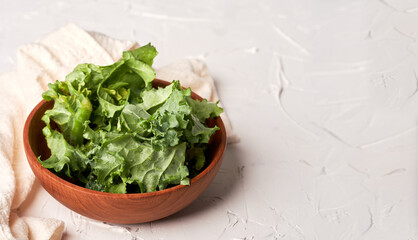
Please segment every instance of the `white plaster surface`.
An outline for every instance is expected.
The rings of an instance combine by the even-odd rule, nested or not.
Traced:
[[[0,0],[0,72],[7,72],[16,68],[16,51],[19,46],[35,41],[46,34],[72,22],[88,30],[101,32],[115,38],[135,40],[142,44],[152,42],[160,52],[155,62],[156,67],[187,57],[199,57],[207,63],[216,82],[221,100],[241,141],[237,144],[228,146],[220,172],[208,190],[191,205],[175,215],[155,222],[135,225],[112,225],[88,219],[70,211],[52,198],[38,185],[20,210],[21,215],[50,217],[65,220],[66,228],[63,239],[267,239],[347,240],[351,239],[418,240],[418,1],[390,0],[333,0],[199,1],[157,1],[145,0],[109,1],[79,0],[75,1],[29,0],[22,1]]]

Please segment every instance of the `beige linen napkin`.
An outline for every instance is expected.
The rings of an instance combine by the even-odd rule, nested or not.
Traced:
[[[23,124],[27,116],[32,109],[41,99],[41,93],[47,89],[47,84],[56,80],[62,80],[77,64],[87,62],[102,65],[111,64],[119,59],[123,51],[138,47],[137,42],[116,40],[95,32],[87,32],[72,23],[42,38],[38,43],[29,44],[20,48],[17,55],[17,71],[0,75],[0,123],[0,180],[2,184],[0,184],[0,239],[60,239],[64,230],[64,224],[61,220],[30,217],[20,217],[16,214],[16,210],[26,198],[32,187],[34,177],[27,163],[23,148],[22,139]],[[210,101],[218,101],[218,97],[213,80],[209,73],[207,66],[199,60],[189,59],[177,62],[157,70],[157,77],[166,80],[180,80],[183,86],[190,87],[197,93]],[[222,116],[227,130],[228,142],[232,143],[240,141],[232,131],[230,123],[224,112]]]

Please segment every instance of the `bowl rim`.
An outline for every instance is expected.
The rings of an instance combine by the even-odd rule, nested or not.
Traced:
[[[37,158],[32,149],[29,139],[29,129],[34,116],[44,104],[45,104],[49,101],[41,100],[32,110],[26,119],[23,131],[23,142],[29,165],[39,168],[42,174],[47,177],[50,181],[67,186],[68,187],[75,191],[80,191],[92,195],[96,195],[96,197],[113,198],[124,198],[129,199],[148,198],[166,194],[184,189],[192,186],[192,184],[200,180],[211,171],[212,171],[221,159],[226,147],[226,130],[221,117],[214,118],[221,134],[221,138],[220,147],[215,150],[214,157],[209,165],[201,172],[190,180],[190,185],[178,185],[162,190],[144,193],[125,193],[127,194],[102,192],[85,188],[72,183],[59,177],[46,168],[45,168],[38,162]],[[170,82],[154,78],[153,83],[164,87],[170,84]],[[192,91],[192,97],[202,100],[201,97]]]

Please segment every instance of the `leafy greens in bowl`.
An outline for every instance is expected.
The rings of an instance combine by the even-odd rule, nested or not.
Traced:
[[[218,126],[208,127],[205,123],[207,119],[219,116],[223,110],[215,103],[191,99],[191,89],[183,89],[178,81],[173,81],[170,86],[154,89],[151,84],[155,77],[155,72],[151,67],[157,52],[153,46],[147,45],[135,50],[124,52],[121,60],[109,66],[99,66],[92,64],[80,64],[67,76],[65,81],[57,81],[49,85],[49,90],[43,93],[44,100],[54,100],[53,108],[46,111],[42,119],[46,124],[42,131],[52,155],[46,160],[37,159],[43,166],[62,177],[68,177],[76,180],[78,184],[92,190],[114,193],[143,193],[162,190],[175,185],[188,185],[190,180],[206,167],[205,150],[212,134],[218,130]]]

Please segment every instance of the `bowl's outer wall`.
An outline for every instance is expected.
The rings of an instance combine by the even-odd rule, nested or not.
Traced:
[[[27,157],[32,170],[40,183],[48,193],[64,205],[74,211],[87,217],[102,221],[125,224],[141,223],[152,221],[166,217],[179,211],[194,201],[209,185],[217,174],[222,162],[222,158],[226,145],[226,132],[221,118],[214,119],[214,124],[221,128],[212,137],[209,152],[210,157],[212,161],[206,169],[192,180],[190,186],[176,186],[166,190],[142,194],[117,194],[105,193],[94,191],[77,186],[58,177],[40,164],[36,157],[42,155],[42,158],[51,155],[42,132],[42,128],[46,125],[40,120],[46,110],[52,108],[53,102],[48,102],[42,101],[35,108],[29,116],[26,122],[24,130],[24,144]],[[154,86],[164,86],[170,83],[160,80],[154,80]],[[193,94],[192,97],[201,99],[197,95]]]

